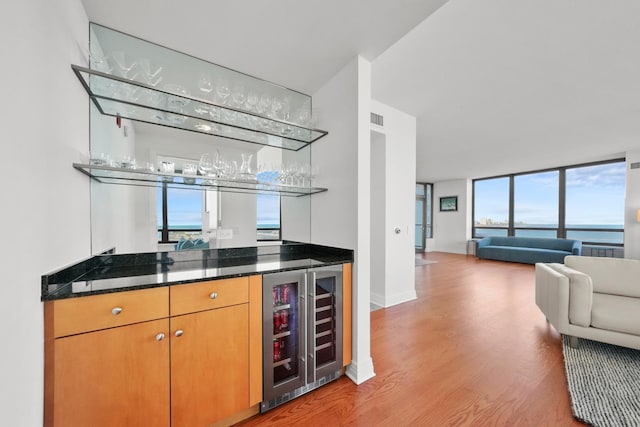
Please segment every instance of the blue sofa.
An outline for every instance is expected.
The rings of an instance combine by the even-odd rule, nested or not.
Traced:
[[[570,255],[581,255],[582,247],[581,241],[570,239],[542,238],[524,237],[511,237],[489,236],[477,241],[476,254],[478,258],[533,264],[538,262],[547,263],[564,263],[565,256]]]

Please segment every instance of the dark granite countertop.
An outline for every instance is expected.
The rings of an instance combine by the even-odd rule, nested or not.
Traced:
[[[236,277],[318,267],[353,262],[353,251],[345,249],[302,243],[289,243],[280,245],[238,248],[128,254],[113,254],[97,255],[88,259],[42,276],[42,301],[53,300],[155,287],[188,283],[216,279]]]

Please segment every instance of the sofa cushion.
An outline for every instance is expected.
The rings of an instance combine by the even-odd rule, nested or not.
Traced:
[[[477,247],[477,256],[480,258],[492,259],[525,263],[534,264],[538,262],[553,262],[562,263],[567,255],[571,255],[571,252],[548,249],[510,246],[491,246]]]
[[[490,236],[482,239],[478,242],[479,246],[499,246],[516,247],[537,248],[572,252],[574,248],[581,247],[578,240],[570,239],[548,238],[530,237],[516,237],[511,236],[507,237],[503,236]],[[576,255],[581,254],[578,251]]]
[[[591,323],[593,298],[593,287],[591,279],[588,275],[558,263],[547,264],[552,269],[568,277],[569,279],[569,323],[580,326],[589,327]]]
[[[636,298],[598,293],[594,293],[591,320],[591,326],[596,328],[636,335],[640,335],[640,323],[638,320],[638,314],[640,311],[640,298]]]
[[[585,273],[591,277],[595,292],[640,298],[640,261],[632,259],[625,259],[598,257],[583,257],[571,256],[566,258],[565,263],[567,266]]]

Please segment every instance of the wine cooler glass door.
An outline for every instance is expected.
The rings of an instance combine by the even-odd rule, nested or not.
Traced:
[[[342,369],[342,271],[340,266],[314,269],[309,272],[309,314],[308,363],[310,382]]]
[[[264,275],[263,313],[264,391],[264,401],[280,396],[305,384],[305,371],[304,349],[305,309],[306,276],[298,271]]]

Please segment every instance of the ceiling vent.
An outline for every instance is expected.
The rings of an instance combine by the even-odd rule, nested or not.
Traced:
[[[371,112],[371,123],[382,127],[384,126],[383,121],[384,119],[382,115],[374,114],[376,113]]]

